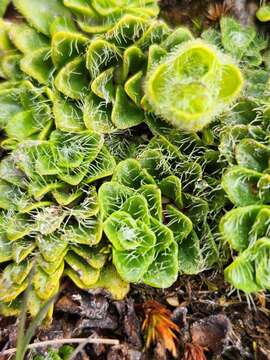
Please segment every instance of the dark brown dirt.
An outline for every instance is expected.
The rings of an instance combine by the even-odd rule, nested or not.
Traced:
[[[61,294],[55,308],[54,320],[50,326],[42,328],[37,332],[35,340],[41,341],[74,337],[105,337],[119,340],[121,345],[111,347],[100,345],[87,345],[83,359],[100,360],[144,360],[153,359],[168,360],[173,358],[159,343],[148,350],[144,351],[144,335],[141,331],[142,322],[144,318],[142,305],[146,300],[155,299],[172,312],[172,319],[180,328],[178,347],[178,359],[183,359],[183,352],[185,343],[192,343],[208,350],[205,352],[207,359],[226,360],[270,360],[270,303],[265,296],[261,295],[254,299],[252,307],[245,298],[239,299],[237,294],[229,295],[229,290],[223,282],[222,275],[207,272],[197,276],[190,277],[184,276],[171,288],[164,291],[155,289],[145,286],[133,286],[128,297],[125,301],[112,301],[107,293],[101,290],[88,293],[78,290],[67,280],[67,285]],[[16,330],[15,319],[1,319],[0,320],[0,342],[2,347],[7,348],[15,346],[16,336]],[[44,348],[38,351],[44,354]]]
[[[200,33],[203,28],[210,26],[214,26],[215,22],[209,20],[207,17],[211,4],[221,4],[225,3],[230,9],[229,14],[235,17],[244,25],[254,23],[254,15],[259,5],[260,1],[258,0],[191,0],[160,0],[161,12],[161,17],[167,20],[171,25],[185,25],[192,29],[196,33]]]

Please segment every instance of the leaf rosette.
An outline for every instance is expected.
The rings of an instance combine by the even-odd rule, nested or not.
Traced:
[[[232,203],[238,206],[243,206],[259,204],[270,204],[270,177],[269,173],[270,155],[270,149],[269,145],[261,143],[251,138],[243,138],[239,142],[235,147],[235,159],[237,164],[227,169],[222,178],[222,185]]]
[[[66,274],[79,288],[107,287],[115,298],[122,298],[128,289],[128,285],[120,280],[112,267],[105,264],[108,257],[107,245],[101,242],[102,232],[102,224],[96,190],[92,183],[112,174],[116,162],[104,145],[103,136],[88,130],[78,133],[65,133],[55,129],[48,140],[22,140],[0,163],[1,210],[0,220],[1,226],[1,249],[0,262],[4,265],[0,280],[0,306],[2,313],[10,315],[17,312],[21,297],[31,281],[32,286],[28,300],[28,308],[32,316],[36,315],[42,303],[58,292],[61,277]],[[109,279],[114,278],[114,283]]]
[[[240,71],[230,58],[226,57],[216,49],[210,46],[202,40],[191,40],[184,43],[178,47],[163,61],[147,74],[145,88],[146,98],[149,102],[155,113],[159,114],[166,121],[179,128],[196,131],[200,130],[211,121],[216,116],[226,109],[226,105],[230,104],[239,94],[243,85],[243,79]]]
[[[247,294],[262,291],[269,290],[270,285],[269,276],[270,237],[270,210],[269,206],[263,205],[251,205],[231,210],[222,218],[220,225],[220,231],[223,238],[237,254],[232,263],[226,268],[224,273],[227,281],[235,288],[241,290]]]
[[[112,176],[112,181],[101,185],[98,194],[104,226],[104,231],[112,246],[113,262],[120,275],[124,280],[135,283],[142,282],[155,287],[165,288],[171,286],[177,278],[178,273],[195,274],[212,265],[218,261],[218,252],[214,237],[208,225],[210,210],[218,216],[224,200],[223,193],[216,189],[214,199],[209,209],[208,202],[196,196],[195,183],[201,180],[203,170],[198,162],[194,167],[194,162],[177,147],[177,140],[183,145],[180,133],[171,132],[170,134],[175,143],[171,143],[162,136],[155,136],[139,155],[138,159],[127,159],[118,164]],[[189,141],[186,150],[188,154],[191,146]],[[182,177],[184,168],[187,178]],[[193,143],[200,140],[193,138]],[[200,148],[199,155],[202,156]]]

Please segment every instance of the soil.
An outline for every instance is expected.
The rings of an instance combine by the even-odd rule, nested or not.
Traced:
[[[40,328],[36,334],[34,341],[41,341],[80,337],[102,337],[120,340],[120,345],[113,346],[95,345],[87,345],[84,354],[77,357],[78,359],[105,360],[168,360],[173,358],[159,343],[147,350],[144,349],[144,335],[141,330],[144,315],[142,304],[149,300],[155,300],[171,311],[171,318],[180,328],[177,347],[177,359],[183,359],[185,344],[191,342],[205,348],[206,359],[227,360],[270,360],[270,302],[265,295],[261,294],[254,298],[254,303],[245,298],[240,299],[236,293],[231,294],[223,281],[222,273],[216,273],[208,271],[198,276],[182,276],[172,288],[164,290],[160,290],[141,285],[132,286],[130,293],[125,301],[113,301],[108,293],[102,290],[97,290],[88,292],[80,291],[67,280],[56,304],[53,322],[49,326]],[[0,318],[0,341],[2,349],[15,347],[17,327],[14,318]],[[39,348],[38,353],[46,353],[45,349]],[[196,357],[187,360],[202,360]],[[34,355],[33,351],[28,358]]]
[[[132,286],[126,301],[113,301],[105,291],[98,291],[84,292],[79,290],[66,279],[55,307],[53,322],[48,326],[39,329],[33,341],[40,341],[76,337],[100,337],[116,339],[120,340],[120,345],[113,346],[103,345],[87,345],[83,353],[77,356],[78,359],[89,360],[145,360],[149,359],[160,360],[174,359],[170,353],[159,343],[147,350],[144,347],[144,335],[141,329],[144,318],[143,305],[146,301],[154,299],[171,311],[171,319],[180,327],[177,349],[177,359],[184,359],[185,344],[192,343],[203,348],[207,359],[246,360],[270,360],[270,301],[264,293],[252,299],[242,298],[235,292],[230,294],[230,289],[224,284],[222,272],[208,271],[197,276],[188,277],[183,275],[170,289],[160,290],[140,285]],[[199,33],[201,29],[210,26],[216,26],[215,22],[208,19],[207,16],[210,4],[219,1],[207,0],[164,0],[160,2],[161,10],[161,16],[174,25],[188,25],[195,33]],[[17,321],[13,318],[0,318],[0,349],[7,349],[16,346]],[[231,2],[230,12],[244,24],[254,22],[254,14],[258,5],[259,1],[242,1],[236,0]],[[186,360],[202,360],[202,357],[196,357],[189,353],[189,358],[186,351]],[[13,17],[14,13],[9,9],[9,17]],[[45,349],[37,349],[41,354]],[[34,354],[28,354],[29,359]]]

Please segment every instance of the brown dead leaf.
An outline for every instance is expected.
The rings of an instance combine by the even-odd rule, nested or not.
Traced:
[[[265,293],[258,293],[256,297],[257,300],[259,305],[262,309],[265,309],[266,307],[266,297]]]
[[[232,7],[232,3],[227,0],[226,0],[222,3],[218,3],[210,4],[206,15],[207,19],[214,22],[218,22],[221,18],[229,13]]]
[[[185,346],[184,355],[183,360],[207,360],[207,359],[204,353],[204,348],[201,347],[201,346],[190,343],[186,343]]]

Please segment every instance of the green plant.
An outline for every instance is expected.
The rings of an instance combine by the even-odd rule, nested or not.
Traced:
[[[5,264],[9,261],[2,272],[0,282],[0,298],[2,311],[7,313],[16,311],[17,300],[27,287],[29,275],[36,257],[38,265],[32,280],[33,287],[28,300],[28,307],[30,312],[33,316],[38,312],[42,302],[50,297],[58,291],[61,277],[63,273],[69,276],[80,288],[89,288],[95,285],[98,286],[111,271],[109,267],[104,267],[108,254],[105,244],[100,243],[102,235],[102,225],[99,212],[99,205],[95,188],[92,183],[111,174],[115,166],[115,161],[103,144],[103,136],[88,130],[77,133],[65,133],[55,129],[50,135],[49,140],[29,140],[21,141],[7,157],[3,158],[0,165],[1,191],[0,206],[2,210],[0,217],[1,227],[1,252],[0,261]],[[109,283],[103,285],[111,289],[114,297],[121,297],[125,292],[125,285],[119,282],[119,292]]]
[[[242,240],[246,228],[253,228],[257,218],[242,225],[241,213],[261,211],[268,215],[269,193],[269,95],[268,78],[267,41],[251,27],[244,28],[232,18],[222,17],[219,30],[208,29],[197,39],[184,27],[173,29],[157,17],[159,10],[156,0],[48,0],[41,4],[34,0],[11,0],[21,16],[21,21],[0,19],[0,106],[0,125],[3,135],[1,146],[5,152],[0,164],[0,258],[2,273],[0,279],[0,312],[6,315],[16,315],[27,287],[31,285],[27,308],[33,317],[39,312],[43,302],[58,291],[62,276],[67,275],[79,288],[105,287],[117,299],[124,297],[129,288],[128,282],[141,283],[163,288],[171,286],[179,274],[196,274],[219,263],[221,259],[218,226],[221,218],[220,232],[238,256],[226,271],[226,278],[237,288],[247,291],[232,274],[233,270],[247,260],[252,271],[261,271],[255,256],[267,252],[269,233],[262,230],[255,240]],[[228,225],[234,216],[239,235],[227,233],[234,226]],[[243,207],[224,214],[232,204]],[[10,1],[4,1],[0,10],[1,17]],[[262,283],[257,279],[251,288],[263,288]]]
[[[31,0],[12,1],[27,21],[22,23],[1,21],[3,53],[0,63],[3,78],[16,80],[30,78],[51,89],[47,95],[52,104],[52,111],[57,129],[64,131],[80,131],[86,128],[102,133],[107,133],[136,126],[145,121],[145,113],[150,111],[161,117],[178,128],[199,130],[225,109],[238,95],[242,87],[243,80],[240,70],[230,57],[224,55],[216,48],[201,40],[195,40],[188,29],[180,28],[173,30],[162,21],[154,19],[158,12],[156,1],[109,1],[93,0],[89,3],[73,0],[67,0],[62,4],[56,0],[51,0],[41,8]],[[85,33],[80,32],[72,19],[72,14],[76,15],[78,24]],[[98,36],[91,38],[86,33],[98,33]],[[14,90],[11,84],[9,92]]]
[[[57,350],[51,349],[53,348],[48,349],[48,350],[46,355],[35,355],[33,358],[33,360],[69,360],[70,357],[74,351],[74,349],[72,346],[68,345],[64,345]]]
[[[236,20],[233,17],[221,17],[220,24],[220,31],[213,28],[203,31],[202,38],[216,46],[223,47],[226,52],[230,54],[235,58],[239,60],[242,67],[258,67],[262,62],[262,51],[267,48],[268,42],[266,38],[261,34],[257,32],[255,27],[249,26],[244,27]]]
[[[270,243],[269,230],[270,213],[269,207],[263,204],[270,204],[270,186],[269,167],[270,151],[268,139],[268,130],[259,125],[236,125],[229,129],[225,130],[221,139],[221,150],[231,165],[223,175],[221,183],[231,202],[239,207],[230,211],[221,219],[220,230],[222,237],[237,254],[232,263],[226,268],[224,273],[226,279],[234,288],[239,289],[247,293],[252,293],[269,289],[269,279],[268,268]],[[263,119],[258,119],[261,123]]]
[[[195,131],[200,130],[216,116],[222,112],[239,94],[242,88],[243,83],[243,79],[240,71],[230,58],[225,56],[215,48],[211,47],[202,40],[193,40],[182,44],[176,50],[157,66],[148,73],[145,86],[146,98],[154,112],[162,116],[164,120],[170,122],[176,127]]]
[[[28,345],[29,345],[37,329],[45,318],[48,313],[50,314],[52,309],[53,303],[55,301],[56,295],[49,298],[43,303],[38,312],[32,320],[30,324],[27,329],[25,328],[27,316],[28,302],[29,297],[31,297],[31,291],[32,285],[29,283],[23,297],[22,302],[20,310],[17,339],[16,344],[16,353],[15,360],[24,360]],[[34,273],[34,268],[30,272],[29,277],[32,281]]]
[[[228,168],[222,178],[222,185],[232,203],[238,206],[243,206],[255,204],[266,204],[270,203],[270,176],[269,172],[270,156],[270,147],[250,138],[243,138],[234,148],[235,158],[237,165]]]
[[[222,118],[216,129],[218,146],[219,152],[221,157],[228,165],[233,166],[237,165],[261,172],[267,172],[267,148],[269,145],[268,137],[269,129],[269,112],[267,102],[263,106],[257,97],[253,98],[248,97],[246,98],[241,98],[231,111],[225,114]]]
[[[0,103],[3,111],[0,117],[0,123],[1,129],[5,130],[6,138],[2,142],[2,146],[8,150],[12,150],[21,141],[29,139],[30,140],[44,140],[48,139],[54,123],[52,113],[43,89],[34,87],[29,81],[25,80],[23,81],[16,81],[4,82],[0,84]]]
[[[203,146],[199,147],[200,140],[191,133],[189,140],[193,139],[193,143],[186,143],[182,141],[187,134],[172,131],[166,135],[174,142],[172,144],[162,136],[155,136],[139,155],[138,160],[130,159],[120,162],[113,173],[112,180],[101,185],[98,194],[102,218],[104,222],[104,231],[112,245],[113,262],[121,277],[128,282],[142,282],[155,287],[167,287],[173,284],[179,273],[194,274],[218,261],[218,253],[214,237],[208,225],[208,216],[211,212],[218,216],[224,204],[224,196],[222,190],[216,187],[215,178],[206,177],[203,184],[202,166],[198,163],[200,158],[205,170],[206,166],[204,155]],[[195,159],[197,154],[197,164],[188,156],[183,154],[178,146],[189,154],[192,147]],[[204,186],[205,196],[209,195],[208,202],[203,199],[202,188],[196,189],[198,183]],[[197,191],[202,196],[196,196]]]
[[[45,35],[49,36],[55,19],[65,17],[69,21],[74,14],[81,30],[87,33],[102,33],[108,31],[126,14],[130,14],[146,18],[158,16],[159,8],[156,0],[135,0],[131,1],[127,0],[92,0],[88,1],[72,0],[64,0],[63,2],[56,0],[50,0],[42,7],[33,0],[13,0],[14,5],[18,10],[32,26]]]
[[[135,106],[122,87],[131,67],[137,66],[142,67],[144,63],[144,56],[140,47],[131,48],[124,56],[124,49],[137,42],[148,28],[147,38],[141,40],[142,47],[144,41],[150,41],[161,38],[170,30],[165,24],[157,22],[158,30],[155,34],[153,23],[146,18],[157,15],[158,9],[155,1],[138,2],[134,1],[130,3],[124,1],[120,4],[113,1],[94,1],[89,5],[75,1],[65,1],[66,8],[56,0],[52,0],[46,6],[46,17],[40,10],[39,5],[33,7],[32,0],[14,2],[18,9],[33,28],[26,23],[5,22],[1,23],[3,38],[2,45],[3,55],[0,66],[4,78],[9,79],[31,77],[41,84],[48,85],[53,89],[48,96],[53,104],[53,114],[57,128],[64,131],[80,131],[86,127],[101,132],[111,132],[115,127],[111,121],[112,101],[115,97],[115,90],[118,89],[118,100],[114,111],[115,117],[119,119],[118,111],[123,105],[123,101],[131,104],[124,110],[130,111],[131,123],[116,124],[117,128],[124,128],[136,125],[143,120],[142,111]],[[89,21],[93,21],[91,7],[98,17],[96,24],[87,24],[87,31],[107,32],[92,40],[86,35],[79,32],[71,18],[70,8],[77,13],[83,14],[83,20],[78,20],[79,24]],[[125,69],[121,70],[127,73],[113,85],[114,71],[113,66],[117,60],[122,62],[123,56],[125,61]],[[90,94],[88,89],[91,84],[92,90]],[[140,13],[140,17],[136,17],[136,13]],[[50,40],[44,35],[51,36]],[[82,102],[84,106],[82,111],[81,106]],[[126,30],[130,25],[130,30]],[[12,85],[10,91],[14,89]]]
[[[262,290],[266,290],[270,289],[269,272],[270,242],[270,210],[269,206],[261,205],[249,205],[251,206],[241,207],[229,211],[222,219],[220,225],[221,234],[223,238],[237,254],[233,261],[225,270],[225,279],[235,288],[243,291],[248,294],[257,292]]]
[[[268,39],[253,26],[244,27],[236,20],[230,17],[221,17],[220,24],[220,29],[210,28],[204,31],[201,36],[206,41],[222,49],[233,57],[233,58],[238,60],[243,76],[245,80],[240,100],[234,105],[238,106],[238,102],[242,103],[242,108],[245,101],[247,104],[249,107],[252,100],[256,103],[255,109],[269,101],[269,91],[268,70],[261,66],[264,63],[268,63],[267,56]],[[230,112],[231,108],[227,110],[226,113]]]

